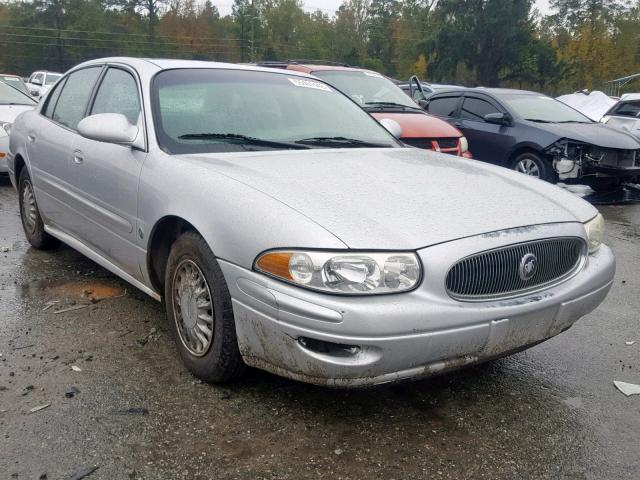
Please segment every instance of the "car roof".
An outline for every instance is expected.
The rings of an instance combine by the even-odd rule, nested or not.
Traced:
[[[5,77],[11,77],[21,79],[23,78],[18,75],[14,74],[10,74],[0,73],[0,76]]]
[[[446,88],[442,89],[436,86],[437,89],[432,96],[450,93],[458,93],[462,92],[475,93],[482,93],[487,94],[490,96],[499,97],[503,95],[527,95],[536,96],[543,95],[540,93],[526,90],[503,88],[470,87],[466,87],[446,86]]]
[[[228,69],[265,72],[274,73],[274,69],[255,65],[193,60],[171,59],[162,59],[127,57],[107,57],[91,60],[77,65],[74,69],[92,65],[100,65],[108,63],[113,64],[122,64],[127,65],[139,70],[152,70],[156,71],[176,69],[196,69],[200,68],[215,69]],[[302,72],[286,71],[293,75],[312,78],[312,76]]]

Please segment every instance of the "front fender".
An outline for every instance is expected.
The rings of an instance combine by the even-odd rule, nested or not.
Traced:
[[[158,150],[151,152],[143,167],[139,193],[139,219],[142,231],[151,233],[158,222],[168,215],[180,218],[190,223],[205,239],[217,257],[240,266],[250,269],[257,255],[265,250],[282,247],[341,249],[347,247],[340,239],[310,219],[274,198],[256,189],[215,171],[207,162],[168,155]],[[145,250],[150,248],[147,242]]]

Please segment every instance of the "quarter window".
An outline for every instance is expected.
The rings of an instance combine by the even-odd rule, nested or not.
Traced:
[[[485,115],[493,113],[501,113],[498,109],[490,103],[479,98],[467,97],[464,101],[461,111],[461,117],[465,119],[476,121],[484,121]]]
[[[118,113],[123,115],[128,119],[131,124],[137,124],[140,111],[140,107],[138,91],[136,82],[133,76],[129,73],[121,69],[114,68],[110,68],[107,72],[102,81],[96,95],[91,114],[108,113]]]
[[[95,82],[100,72],[102,67],[89,67],[70,74],[60,93],[52,118],[55,121],[59,123],[75,130],[79,122],[83,117]]]
[[[446,97],[439,97],[431,100],[428,105],[428,109],[429,113],[439,116],[447,117],[451,117],[455,115],[456,108],[459,100],[459,96],[448,96]]]

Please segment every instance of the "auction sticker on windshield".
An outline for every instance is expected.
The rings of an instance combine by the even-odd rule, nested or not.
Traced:
[[[332,89],[327,85],[321,82],[310,80],[294,78],[289,78],[290,82],[299,87],[309,88],[326,91],[328,92],[332,92]]]

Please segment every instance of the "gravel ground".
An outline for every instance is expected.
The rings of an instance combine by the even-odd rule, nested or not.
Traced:
[[[640,384],[640,205],[601,207],[608,224],[608,241],[618,258],[616,283],[605,303],[566,332],[545,343],[508,358],[420,382],[355,391],[328,390],[253,371],[240,383],[224,386],[203,385],[184,369],[175,351],[161,306],[66,246],[47,253],[30,249],[21,231],[15,192],[6,180],[0,179],[0,412],[0,479],[66,479],[96,466],[89,479],[416,479],[640,479],[640,396],[626,397],[614,388],[613,379]]]

